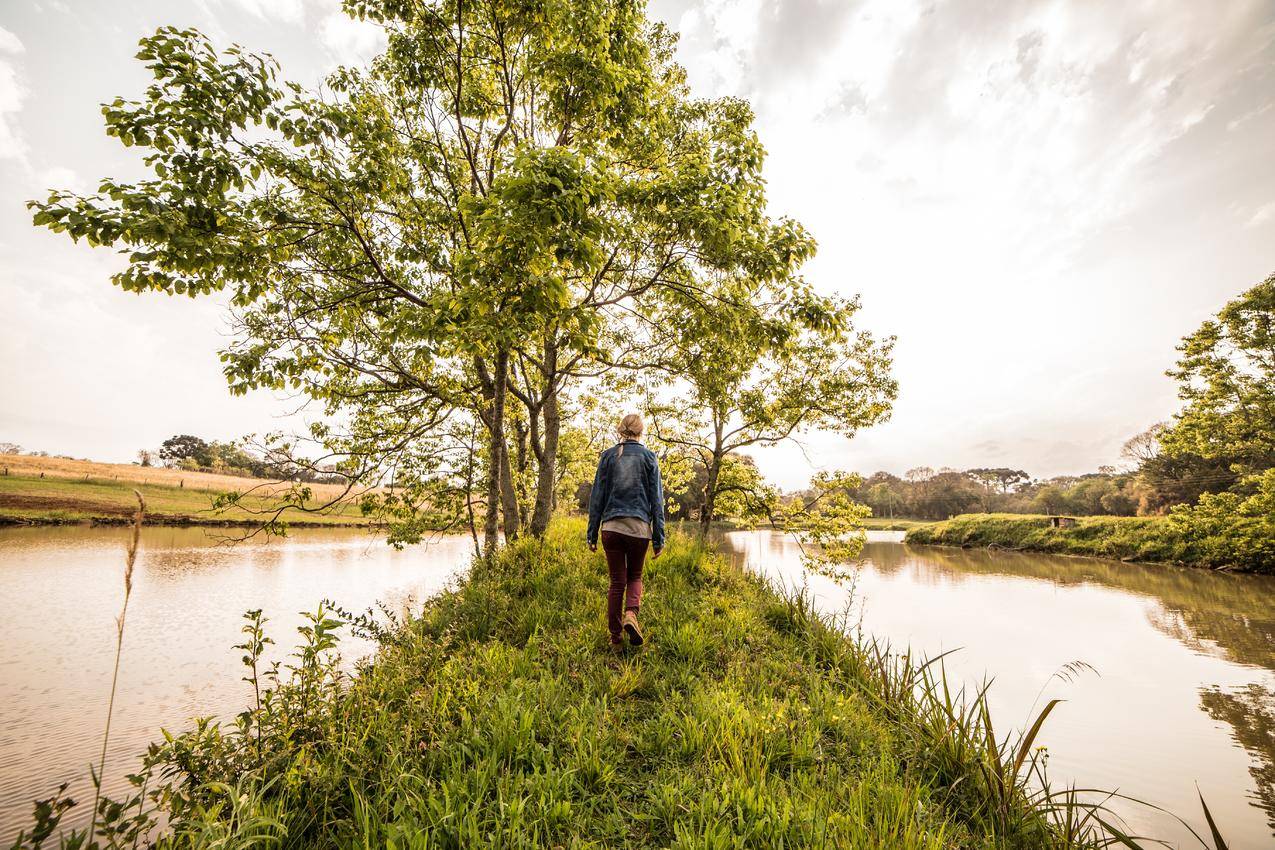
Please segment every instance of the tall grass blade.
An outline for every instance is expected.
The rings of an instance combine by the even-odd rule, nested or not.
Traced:
[[[1215,846],[1212,850],[1229,850],[1227,843],[1221,835],[1209,808],[1197,786],[1197,792]]]
[[[116,620],[117,630],[116,648],[107,714],[98,767],[93,774],[93,782],[95,794],[87,840],[92,841],[97,822],[98,809],[101,798],[101,786],[105,776],[106,759],[115,697],[117,689],[119,668],[122,652],[122,645],[129,600],[131,596],[133,576],[136,558],[145,511],[145,501],[139,490],[133,490],[138,503],[138,508],[134,515],[131,537],[128,545],[124,575],[125,592],[120,614]]]
[[[1031,727],[1022,739],[1017,755],[1013,764],[1012,776],[1017,776],[1044,722],[1052,711],[1063,700],[1055,698],[1049,701],[1037,717]]]

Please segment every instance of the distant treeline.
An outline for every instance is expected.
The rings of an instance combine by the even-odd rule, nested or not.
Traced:
[[[1167,513],[1174,504],[1195,504],[1203,494],[1227,491],[1242,477],[1223,462],[1188,453],[1171,456],[1163,453],[1158,438],[1166,426],[1158,425],[1126,442],[1123,455],[1127,463],[1123,469],[1104,467],[1093,473],[1037,479],[1024,470],[1008,468],[940,469],[919,466],[900,477],[881,470],[865,478],[860,486],[850,491],[852,498],[871,507],[875,516],[916,518],[938,520],[965,513],[1062,514],[1097,516],[1153,516]]]
[[[1106,515],[1132,516],[1148,509],[1152,499],[1135,475],[1108,470],[1079,476],[1062,476],[1036,481],[1025,471],[1006,468],[980,468],[961,471],[949,468],[936,471],[928,467],[919,467],[908,471],[902,478],[882,470],[864,478],[861,485],[849,491],[852,498],[871,507],[875,517],[909,517],[938,520],[962,513],[980,512]]]
[[[158,463],[171,468],[236,475],[274,480],[342,484],[347,481],[347,477],[334,467],[323,467],[303,458],[295,458],[284,452],[276,451],[258,452],[246,445],[234,442],[208,441],[196,436],[182,434],[166,439],[157,450],[142,449],[138,453],[138,461],[143,466],[152,466]]]

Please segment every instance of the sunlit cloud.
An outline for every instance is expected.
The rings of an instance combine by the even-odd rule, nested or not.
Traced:
[[[0,27],[0,159],[22,159],[28,147],[22,137],[17,118],[28,92],[20,77],[17,59],[24,51],[24,46],[19,38],[7,29]]]
[[[812,468],[890,469],[1012,465],[1040,475],[1091,470],[1116,459],[1122,439],[1173,412],[1178,402],[1168,377],[1176,342],[1229,299],[1275,270],[1275,182],[1268,139],[1275,138],[1275,10],[1268,1],[1137,0],[1123,4],[1020,0],[991,5],[967,0],[651,0],[651,12],[682,33],[678,55],[696,95],[749,98],[768,157],[766,175],[773,212],[801,219],[821,244],[805,275],[823,290],[863,295],[862,324],[879,335],[898,335],[895,372],[902,389],[891,421],[847,440],[810,434],[807,454],[793,447],[758,452],[762,470],[782,486],[801,486]],[[363,63],[384,46],[378,28],[346,19],[337,0],[199,0],[189,5],[137,0],[124,17],[102,4],[74,4],[74,26],[52,0],[6,10],[0,48],[0,177],[10,190],[0,206],[0,301],[22,313],[23,331],[0,338],[0,354],[32,365],[3,375],[0,395],[29,400],[22,415],[41,425],[18,425],[15,405],[0,412],[0,438],[125,461],[140,436],[106,421],[95,439],[83,426],[94,394],[135,394],[139,420],[164,436],[194,427],[172,409],[165,385],[179,374],[199,374],[200,418],[217,439],[274,428],[265,402],[247,409],[224,396],[214,351],[225,339],[208,328],[217,310],[122,296],[106,280],[118,259],[33,230],[23,200],[52,185],[91,190],[99,177],[132,167],[115,141],[101,137],[98,104],[112,96],[135,96],[144,81],[132,59],[137,38],[164,23],[200,27],[220,45],[235,42],[276,55],[287,78],[313,85],[337,64]],[[96,361],[107,350],[130,362],[157,362],[154,392],[103,373],[89,392],[70,369],[20,352],[48,344],[68,363]],[[69,335],[57,303],[96,304]]]

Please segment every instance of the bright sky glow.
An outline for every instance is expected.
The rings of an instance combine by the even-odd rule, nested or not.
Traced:
[[[806,275],[822,288],[863,295],[862,323],[881,335],[895,335],[900,396],[892,421],[850,440],[815,435],[805,445],[760,451],[762,470],[783,486],[800,486],[814,467],[901,471],[913,466],[1015,466],[1039,476],[1087,471],[1115,461],[1121,441],[1177,408],[1167,369],[1177,341],[1228,300],[1275,270],[1275,10],[1268,0],[1001,3],[884,0],[653,0],[652,13],[683,33],[680,54],[697,94],[746,96],[757,110],[773,210],[802,220],[822,246]],[[219,303],[122,294],[106,282],[119,259],[32,227],[23,202],[53,186],[91,189],[97,177],[136,175],[135,158],[102,132],[98,104],[140,92],[146,80],[133,55],[137,38],[163,24],[200,27],[217,39],[275,53],[289,77],[310,84],[338,62],[356,62],[377,52],[379,33],[342,17],[334,0],[205,0],[185,3],[36,0],[0,10],[0,438],[50,452],[121,461],[179,431],[223,439],[280,427],[295,403],[263,395],[233,400],[225,389],[215,352],[226,341]]]

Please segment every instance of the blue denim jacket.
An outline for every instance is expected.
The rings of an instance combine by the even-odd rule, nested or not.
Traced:
[[[590,546],[597,543],[600,527],[603,522],[616,517],[634,517],[650,522],[652,529],[652,547],[657,550],[663,549],[665,539],[664,502],[658,460],[653,452],[636,441],[625,441],[603,452],[600,458],[590,497],[587,539]]]

